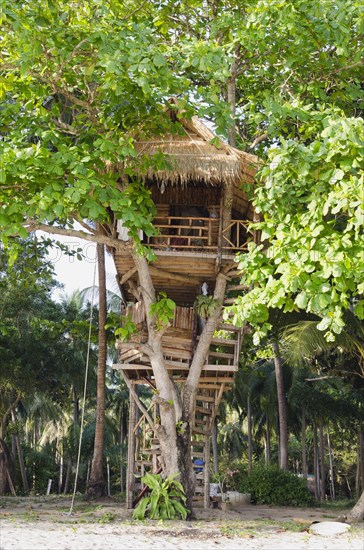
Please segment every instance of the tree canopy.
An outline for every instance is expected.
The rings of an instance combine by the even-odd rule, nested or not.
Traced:
[[[240,263],[246,282],[255,286],[235,307],[236,321],[262,325],[261,335],[268,331],[267,308],[305,309],[323,317],[319,327],[331,338],[343,328],[343,310],[352,306],[358,317],[363,318],[361,235],[362,222],[363,92],[360,76],[363,22],[360,2],[347,1],[231,1],[147,2],[136,7],[130,2],[67,2],[51,0],[39,6],[27,1],[7,4],[2,15],[4,64],[1,72],[2,150],[4,161],[1,173],[0,220],[3,241],[41,226],[52,231],[75,232],[74,220],[84,225],[86,237],[110,243],[113,234],[101,235],[86,220],[103,223],[113,217],[122,218],[137,241],[139,228],[150,234],[153,209],[148,190],[135,177],[149,161],[136,155],[133,145],[136,134],[163,132],[169,124],[162,107],[171,95],[177,96],[187,116],[195,112],[214,121],[217,131],[227,136],[234,126],[237,146],[258,152],[263,159],[261,183],[252,193],[256,210],[261,213],[262,240],[271,250],[267,255],[261,247],[253,247]]]

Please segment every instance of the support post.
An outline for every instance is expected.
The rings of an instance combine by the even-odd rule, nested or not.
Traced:
[[[211,436],[207,435],[205,438],[204,455],[204,464],[205,462],[204,469],[204,508],[206,509],[210,508],[210,450]]]
[[[135,401],[131,391],[129,397],[129,415],[128,438],[127,468],[126,491],[126,501],[127,509],[133,509],[133,497],[134,475],[134,460],[135,440],[135,436],[134,432],[136,411]],[[133,381],[129,383],[133,386]]]

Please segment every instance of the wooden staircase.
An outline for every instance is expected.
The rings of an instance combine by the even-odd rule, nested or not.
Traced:
[[[235,373],[238,369],[239,357],[243,335],[241,329],[222,321],[218,325],[211,343],[201,374],[197,391],[195,406],[195,414],[191,428],[191,456],[196,477],[195,503],[202,503],[207,509],[210,504],[210,492],[209,488],[210,476],[210,440],[213,426],[223,394],[230,388],[234,381]],[[132,508],[135,503],[135,497],[142,489],[140,478],[147,472],[157,473],[161,467],[159,440],[154,437],[153,425],[158,423],[158,406],[150,400],[140,406],[133,390],[130,394],[130,417],[128,454],[127,507]],[[183,383],[187,377],[198,335],[193,345],[193,333],[192,328],[183,336],[178,326],[174,326],[162,339],[166,367],[174,380]],[[154,388],[153,372],[148,358],[139,351],[127,348],[119,350],[121,363],[113,367],[120,370],[130,390],[146,383]],[[193,327],[192,318],[193,310],[179,307],[177,313],[180,319],[188,319],[180,322],[189,327]],[[227,295],[238,290],[235,282],[229,285]],[[141,342],[146,337],[140,325],[137,337]]]

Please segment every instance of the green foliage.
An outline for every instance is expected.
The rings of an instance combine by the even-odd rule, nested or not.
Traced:
[[[212,296],[206,295],[200,294],[202,295],[198,295],[195,301],[195,305],[197,312],[200,317],[204,319],[208,319],[215,311],[218,304],[216,300]]]
[[[247,475],[247,465],[246,460],[239,459],[233,460],[225,453],[220,460],[219,470],[216,481],[218,482],[222,479],[226,490],[236,491],[240,490],[240,486]]]
[[[265,467],[258,465],[253,469],[251,476],[243,480],[239,490],[244,493],[251,493],[253,500],[260,504],[271,504],[284,506],[300,506],[312,504],[313,500],[312,496],[307,488],[306,481],[289,472],[282,470],[275,466]]]
[[[167,327],[173,318],[176,305],[174,301],[168,298],[165,292],[161,292],[159,295],[158,300],[150,306],[150,311],[151,315],[155,317],[155,324],[158,331],[163,329]]]
[[[252,290],[237,299],[236,305],[229,308],[235,322],[241,324],[247,320],[258,329],[257,337],[265,336],[271,327],[268,318],[268,309],[280,309],[284,312],[303,310],[322,318],[316,328],[326,332],[326,338],[331,341],[342,332],[344,325],[344,312],[352,305],[357,316],[361,317],[361,296],[364,289],[362,279],[364,260],[362,252],[364,246],[362,201],[364,153],[364,126],[362,118],[347,118],[341,113],[330,110],[316,111],[308,110],[309,122],[305,125],[306,138],[305,143],[281,139],[280,148],[270,150],[270,165],[265,167],[262,172],[263,179],[256,192],[254,203],[257,211],[262,213],[263,221],[254,226],[262,231],[263,245],[251,244],[248,254],[240,255],[238,268],[242,270],[243,284],[254,286]]]
[[[133,519],[142,520],[149,516],[152,519],[174,519],[180,517],[185,521],[188,511],[185,505],[186,499],[182,485],[176,479],[177,475],[169,476],[164,480],[159,474],[152,474],[148,473],[140,480],[151,489],[150,495],[143,498],[133,512]]]
[[[114,335],[124,342],[128,341],[133,334],[137,333],[137,329],[131,318],[130,314],[129,316],[122,316],[121,321],[122,322],[122,326],[114,330]]]
[[[49,479],[57,480],[58,474],[58,470],[57,465],[54,460],[54,447],[47,445],[41,449],[34,449],[26,448],[24,449],[25,461],[29,478],[33,477],[32,491],[44,494],[46,491]]]
[[[17,395],[23,395],[36,389],[46,390],[54,396],[62,397],[63,388],[59,381],[63,374],[70,342],[66,337],[62,321],[62,307],[51,300],[51,290],[56,286],[51,266],[45,257],[47,249],[42,246],[37,247],[37,243],[31,239],[15,243],[22,246],[11,266],[9,262],[9,249],[0,248],[0,309],[1,313],[0,330],[0,386],[1,392],[0,413],[4,414]]]

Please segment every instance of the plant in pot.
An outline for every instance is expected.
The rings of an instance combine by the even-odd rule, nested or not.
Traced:
[[[229,497],[227,493],[226,481],[230,474],[230,470],[222,471],[213,474],[211,480],[212,482],[217,484],[219,488],[219,491],[221,495],[221,509],[224,510],[229,509],[230,505],[230,501]]]

